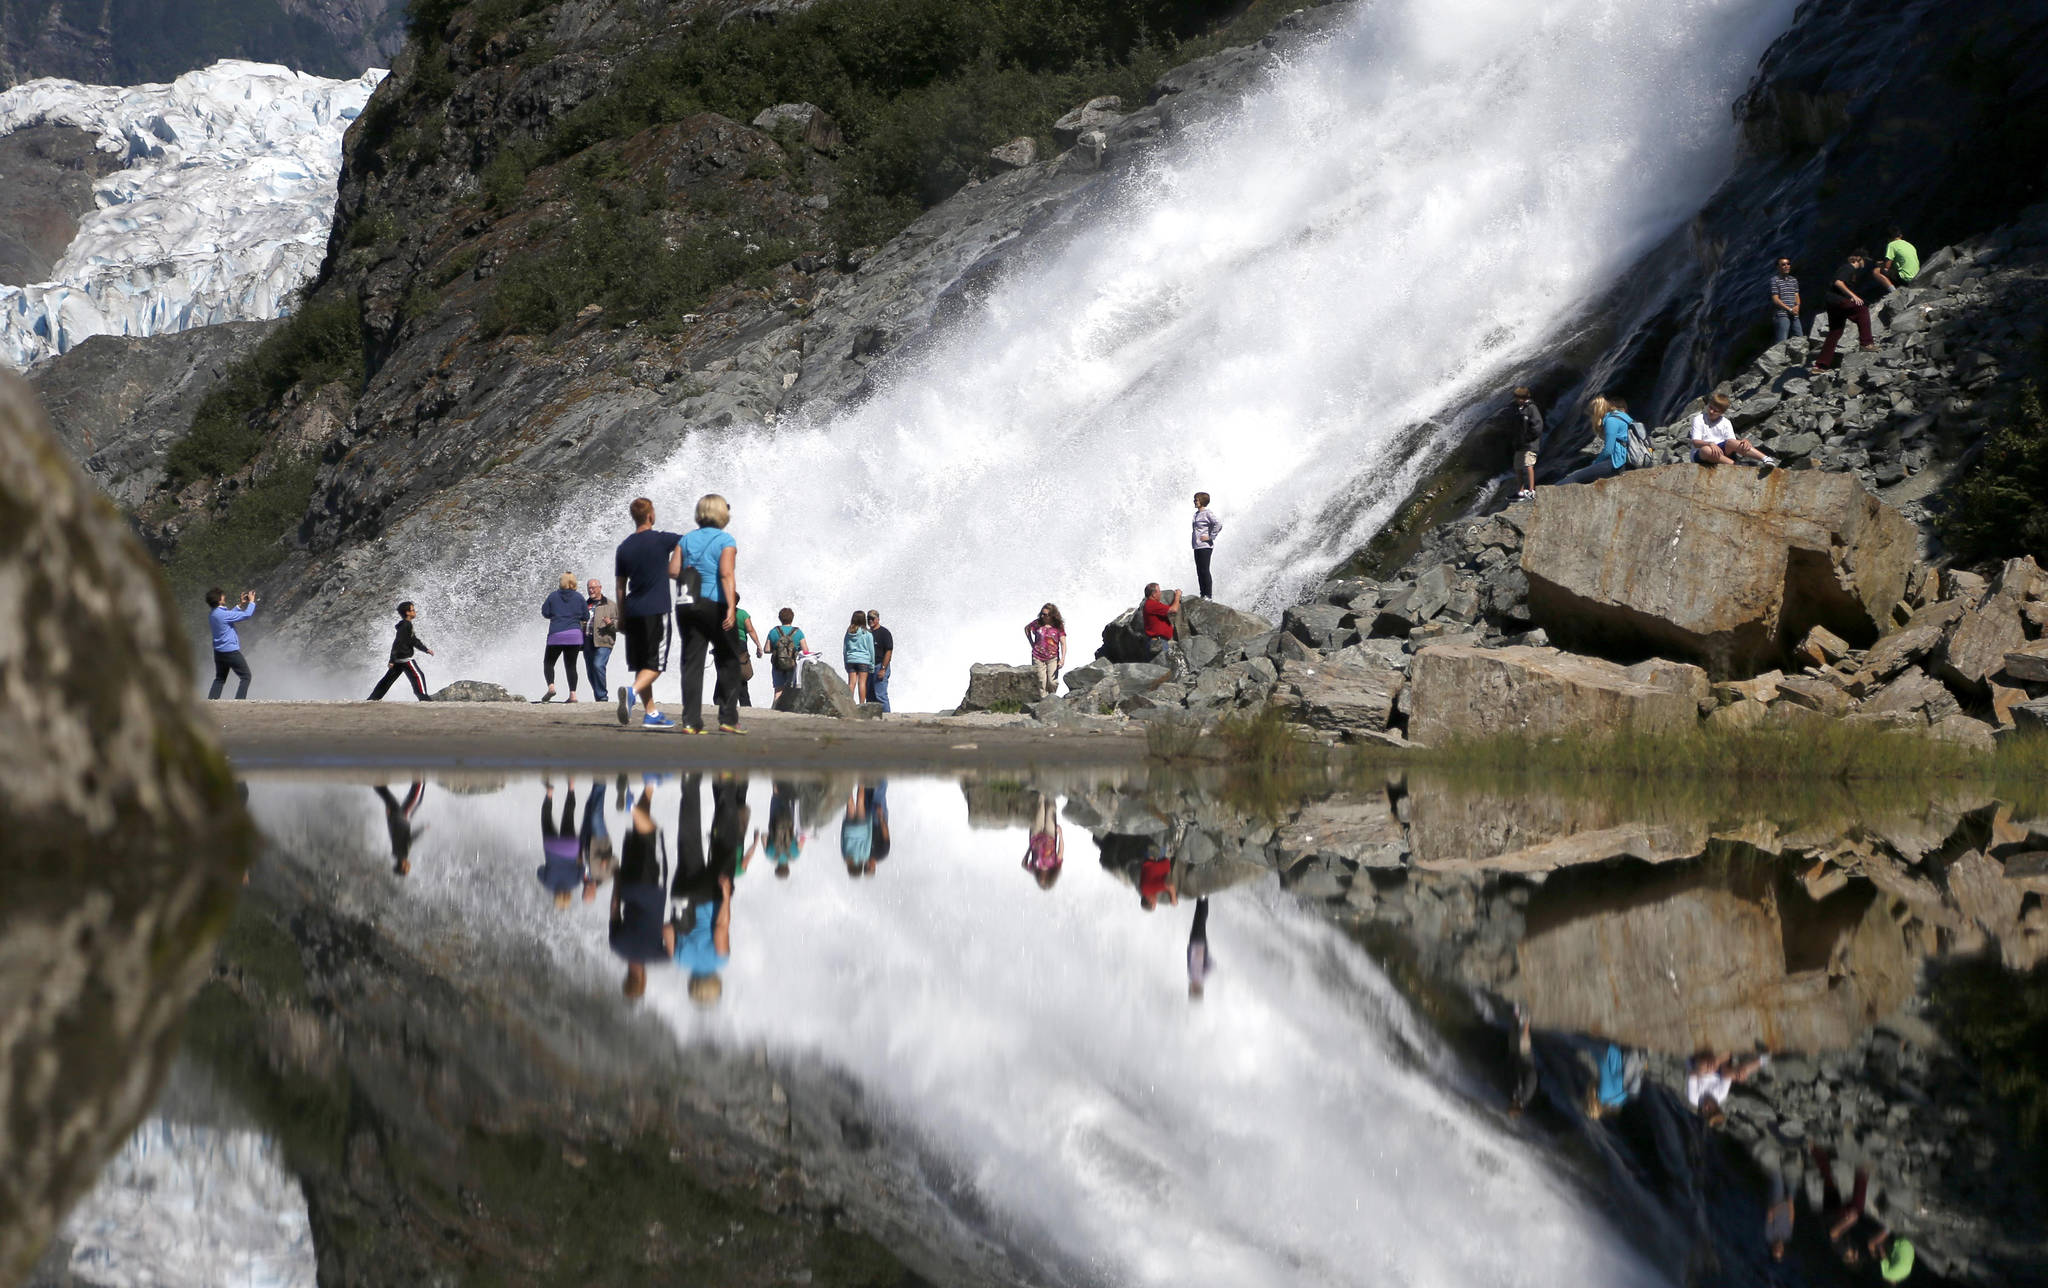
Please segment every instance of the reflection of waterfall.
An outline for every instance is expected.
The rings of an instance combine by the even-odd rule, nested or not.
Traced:
[[[1207,934],[1218,964],[1198,1005],[1187,998],[1185,955],[1193,901],[1142,912],[1136,890],[1104,870],[1085,831],[1067,826],[1064,874],[1048,892],[1022,867],[1026,829],[971,830],[956,783],[906,780],[888,788],[890,852],[872,876],[847,877],[838,808],[802,817],[809,839],[786,880],[760,855],[736,882],[721,1000],[709,1011],[692,1005],[679,971],[657,964],[640,1008],[670,1024],[680,1041],[768,1052],[779,1065],[848,1074],[890,1138],[915,1142],[942,1197],[1053,1283],[1533,1285],[1653,1283],[1603,1215],[1468,1095],[1490,1100],[1353,943],[1264,884],[1214,897]],[[510,987],[551,1014],[617,1006],[622,966],[607,948],[608,897],[559,909],[533,873],[542,841],[533,819],[541,788],[530,779],[491,797],[430,792],[410,878],[398,883],[385,872],[382,818],[360,789],[257,785],[250,806],[315,896],[433,954],[455,992],[487,1001]],[[658,787],[654,812],[668,854],[683,855],[676,783]],[[769,783],[754,781],[751,826],[769,827]],[[555,1046],[572,1065],[616,1056]],[[626,815],[605,801],[612,836],[626,834]]]
[[[1017,627],[1044,598],[1058,601],[1084,634],[1134,598],[1145,581],[1191,582],[1186,524],[1193,490],[1209,489],[1228,528],[1217,561],[1221,597],[1276,606],[1382,524],[1428,456],[1408,430],[1522,365],[1636,259],[1692,216],[1731,167],[1736,136],[1730,110],[1768,41],[1790,21],[1793,0],[1374,0],[1334,37],[1299,58],[1231,117],[1144,172],[1064,245],[1018,267],[974,316],[901,368],[870,400],[834,419],[748,434],[700,432],[637,483],[681,524],[695,495],[713,489],[732,497],[745,585],[762,611],[790,602],[823,645],[855,605],[888,612],[903,655],[895,693],[905,707],[935,708],[957,699],[969,661],[1022,656]],[[621,534],[624,483],[585,489],[558,523],[496,551],[507,584],[544,584],[564,552],[606,551]],[[524,675],[530,666],[493,625],[473,649]]]

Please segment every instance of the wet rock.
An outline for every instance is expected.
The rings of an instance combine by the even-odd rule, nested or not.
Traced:
[[[837,718],[856,718],[861,714],[847,681],[828,665],[820,661],[806,660],[799,665],[796,683],[785,690],[775,709],[798,714],[825,716]]]
[[[0,1113],[7,1165],[0,1189],[0,1272],[10,1276],[31,1265],[70,1204],[85,1192],[155,1099],[187,1001],[203,979],[254,839],[229,771],[196,708],[192,660],[157,569],[110,504],[70,465],[23,381],[0,372],[0,668],[0,890]]]
[[[1101,96],[1071,110],[1054,122],[1052,130],[1055,141],[1062,147],[1073,147],[1083,134],[1113,125],[1122,119],[1122,100],[1117,96]]]
[[[434,701],[445,702],[525,703],[529,700],[522,695],[514,694],[502,686],[494,683],[474,680],[458,680],[431,694]]]
[[[1667,685],[1647,683],[1612,663],[1546,649],[1512,647],[1499,649],[1436,645],[1417,653],[1411,671],[1412,694],[1408,738],[1419,745],[1438,746],[1449,741],[1513,733],[1531,737],[1632,728],[1648,732],[1675,731],[1692,727],[1699,717],[1697,697]]]
[[[961,713],[999,709],[1021,711],[1037,703],[1041,697],[1036,669],[1030,666],[1002,664],[972,664],[969,683],[957,709]]]
[[[1530,616],[1557,641],[1592,650],[1675,652],[1720,674],[1747,674],[1784,662],[1793,644],[1818,624],[1852,644],[1874,642],[1917,559],[1917,538],[1910,523],[1850,476],[1780,469],[1760,479],[1754,471],[1682,466],[1630,472],[1586,487],[1540,488],[1526,522],[1521,565],[1530,582]]]

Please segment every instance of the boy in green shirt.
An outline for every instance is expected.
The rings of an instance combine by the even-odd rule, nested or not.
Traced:
[[[1910,284],[1919,275],[1920,261],[1916,249],[1903,238],[1902,230],[1895,226],[1890,231],[1888,244],[1884,248],[1884,261],[1874,272],[1890,291]]]

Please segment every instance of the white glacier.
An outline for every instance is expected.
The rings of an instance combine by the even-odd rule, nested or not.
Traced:
[[[324,254],[333,215],[343,135],[386,72],[373,69],[354,79],[332,81],[269,64],[227,59],[164,84],[105,88],[57,79],[32,80],[0,94],[0,136],[36,124],[70,125],[98,135],[100,148],[124,157],[127,167],[102,179],[95,187],[96,210],[87,214],[48,282],[0,289],[0,360],[19,368],[64,351],[93,334],[149,335],[225,321],[277,317],[289,311],[294,292],[315,273]]]

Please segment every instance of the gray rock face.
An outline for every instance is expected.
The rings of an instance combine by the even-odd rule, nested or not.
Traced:
[[[1386,731],[1404,682],[1399,670],[1322,660],[1314,663],[1284,662],[1278,669],[1278,683],[1272,703],[1301,723],[1349,737]]]
[[[61,1217],[149,1108],[173,1048],[179,1018],[208,969],[211,948],[254,840],[225,762],[197,717],[192,666],[173,609],[153,564],[107,503],[68,463],[22,380],[0,372],[0,544],[7,552],[0,578],[0,830],[0,1013],[0,1149],[9,1161],[0,1181],[0,1278],[11,1280],[32,1264]]]
[[[799,664],[796,683],[785,691],[774,709],[799,714],[849,718],[860,717],[861,711],[846,680],[828,665],[820,661],[806,660]]]
[[[522,695],[515,694],[495,683],[470,680],[460,680],[452,683],[431,695],[434,701],[442,702],[489,703],[524,703],[529,700]]]
[[[998,664],[975,664],[970,667],[970,676],[967,689],[957,708],[959,712],[987,711],[995,708],[1025,710],[1042,700],[1035,668],[1029,666]]]
[[[283,63],[305,72],[330,77],[356,76],[369,66],[388,67],[405,42],[406,28],[399,0],[344,0],[321,4],[311,0],[259,0],[211,22],[196,23],[178,10],[103,8],[30,10],[15,6],[0,11],[0,88],[40,77],[57,76],[105,86],[169,81],[182,73],[228,57]],[[194,10],[188,13],[213,18],[216,11]]]
[[[1257,614],[1242,611],[1221,603],[1196,597],[1183,598],[1180,613],[1181,628],[1189,640],[1210,640],[1220,648],[1273,631],[1273,623]]]
[[[94,209],[93,181],[119,168],[119,159],[98,149],[96,136],[72,126],[36,125],[0,137],[0,285],[23,285],[48,281],[54,265],[76,234],[79,218]]]
[[[1431,646],[1417,653],[1413,667],[1409,740],[1427,746],[1512,732],[1533,738],[1578,732],[1596,733],[1629,727],[1651,733],[1691,728],[1699,718],[1694,686],[1668,682],[1654,683],[1612,663],[1550,650],[1518,646],[1496,649],[1467,646]]]
[[[95,336],[34,369],[29,377],[60,439],[93,479],[123,508],[138,508],[164,478],[164,454],[187,435],[200,404],[234,365],[252,354],[282,323],[276,320],[226,323],[149,337]]]

